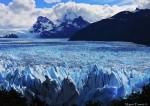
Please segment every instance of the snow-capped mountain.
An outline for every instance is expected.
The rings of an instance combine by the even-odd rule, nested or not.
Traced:
[[[136,10],[132,12],[128,11],[125,11],[118,13],[110,18],[104,19],[98,22],[90,24],[90,25],[74,34],[71,38],[70,40],[79,40],[96,41],[124,41],[137,43],[141,44],[150,45],[150,36],[149,38],[150,32],[149,28],[150,26],[150,9],[136,9]]]
[[[76,18],[72,20],[67,18],[64,18],[63,21],[60,22],[60,21],[56,24],[49,20],[47,17],[39,16],[37,19],[36,23],[29,29],[0,29],[0,38],[70,38],[73,34],[79,30],[84,28],[90,24],[81,17]]]
[[[30,30],[31,33],[40,33],[45,31],[49,31],[53,29],[55,27],[54,23],[47,18],[48,17],[39,16],[37,19],[37,21]]]
[[[84,28],[89,25],[89,22],[85,21],[81,16],[76,18],[72,20],[64,18],[62,22],[61,21],[59,25],[56,25],[51,21],[47,18],[45,17],[39,16],[41,17],[38,17],[37,21],[33,26],[30,31],[32,33],[37,33],[39,34],[41,38],[70,38],[73,34],[79,30],[83,29]]]

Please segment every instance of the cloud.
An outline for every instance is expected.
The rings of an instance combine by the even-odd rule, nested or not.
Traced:
[[[128,10],[129,10],[133,11],[135,8],[135,6],[129,5],[124,6],[120,6],[114,5],[115,6],[103,5],[93,5],[82,3],[69,2],[65,3],[59,3],[54,6],[51,8],[36,8],[35,1],[33,0],[13,0],[12,2],[7,5],[0,3],[0,28],[30,28],[36,21],[38,16],[43,16],[47,17],[51,20],[53,21],[58,20],[62,20],[67,13],[68,15],[66,17],[71,19],[76,17],[81,16],[86,20],[90,22],[95,22],[100,20],[111,16],[121,11]]]
[[[68,14],[68,18],[72,18],[76,17],[81,16],[86,20],[90,22],[95,22],[100,20],[111,16],[121,11],[128,10],[132,11],[136,8],[133,6],[121,6],[113,5],[115,6],[103,5],[93,5],[82,3],[68,2],[66,3],[60,3],[53,7],[54,12],[56,15],[56,16],[60,18],[60,19],[64,17],[64,15]]]
[[[54,3],[61,2],[61,0],[43,0],[47,3]]]
[[[10,2],[8,6],[11,10],[16,12],[29,11],[35,8],[35,1],[33,0],[13,0],[13,2]]]
[[[38,16],[43,16],[50,17],[54,18],[53,13],[51,8],[36,8],[35,3],[35,1],[33,0],[14,0],[8,4],[8,6],[5,5],[1,3],[0,6],[0,28],[27,28],[31,27],[36,20]]]
[[[150,0],[124,0],[121,2],[117,4],[120,5],[125,5],[131,3],[133,5],[137,6],[139,8],[143,9],[147,8],[150,9]]]
[[[149,8],[150,10],[150,0],[133,0],[133,3],[139,7],[140,8],[144,9],[145,8]]]

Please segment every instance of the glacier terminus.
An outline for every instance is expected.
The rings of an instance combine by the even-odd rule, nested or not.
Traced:
[[[5,87],[8,91],[12,88],[19,92],[29,99],[30,99],[30,95],[35,95],[39,97],[43,101],[44,101],[51,106],[62,106],[62,104],[66,104],[70,106],[74,104],[81,106],[85,106],[85,103],[90,100],[93,101],[100,101],[106,106],[111,100],[119,98],[124,98],[129,95],[133,92],[141,92],[141,87],[149,82],[150,76],[150,47],[145,46],[127,42],[106,42],[94,41],[96,42],[88,41],[71,41],[55,39],[30,39],[26,40],[14,39],[0,39],[0,87]]]

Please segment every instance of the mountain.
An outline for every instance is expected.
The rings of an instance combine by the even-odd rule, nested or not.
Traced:
[[[55,25],[52,21],[51,22],[48,18],[40,16],[41,17],[38,17],[37,21],[33,26],[30,31],[32,33],[37,33],[39,34],[41,38],[69,38],[76,32],[80,30],[89,25],[90,24],[81,17],[81,16],[76,18],[72,20],[68,19],[64,19],[60,24],[61,25]]]
[[[36,23],[30,28],[32,29],[1,29],[0,32],[0,38],[69,38],[76,32],[89,25],[90,24],[81,17],[82,16],[72,19],[74,20],[69,19],[65,17],[62,22],[58,22],[61,24],[57,25],[55,24],[46,17],[41,16],[40,15],[37,19]]]
[[[74,34],[70,39],[72,41],[80,40],[93,41],[124,41],[137,43],[141,44],[150,45],[150,29],[149,31],[150,25],[150,11],[149,9],[146,9],[142,10],[137,10],[133,12],[125,11],[119,13],[107,19],[104,19],[98,22],[94,23],[83,29]]]
[[[18,36],[17,35],[13,33],[8,33],[10,34],[5,34],[0,36],[0,38],[18,38]]]
[[[37,36],[34,34],[30,33],[28,29],[27,28],[23,29],[12,29],[6,28],[8,29],[1,29],[0,32],[0,38],[34,38]]]
[[[33,26],[30,31],[32,33],[40,33],[46,31],[48,31],[54,28],[55,27],[54,23],[47,18],[48,17],[39,16],[37,19],[37,21]]]

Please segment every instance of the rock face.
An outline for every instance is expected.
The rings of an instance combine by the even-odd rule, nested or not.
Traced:
[[[98,22],[94,23],[83,29],[74,34],[74,35],[69,39],[73,41],[78,40],[96,41],[124,41],[137,43],[141,44],[150,45],[150,29],[149,31],[150,23],[150,10],[148,9],[144,9],[146,10],[136,10],[135,12],[131,12],[127,11],[121,12],[107,19],[102,20]]]
[[[41,38],[68,38],[72,36],[73,34],[79,30],[83,29],[84,28],[90,24],[86,21],[82,19],[84,18],[80,17],[73,19],[75,20],[64,19],[63,22],[60,23],[60,25],[55,25],[52,21],[51,22],[48,18],[40,16],[41,17],[38,17],[37,21],[33,26],[30,31],[32,33],[37,33],[39,34]]]

